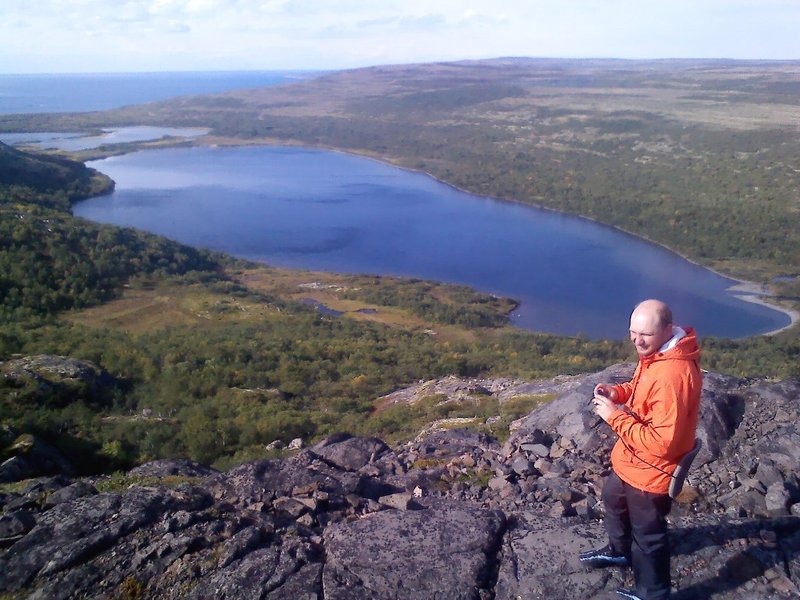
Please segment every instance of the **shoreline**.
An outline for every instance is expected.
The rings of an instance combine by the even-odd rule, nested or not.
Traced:
[[[744,301],[753,303],[773,309],[788,315],[790,319],[790,323],[786,326],[760,335],[767,336],[771,336],[792,328],[800,321],[800,311],[779,306],[769,302],[763,298],[776,298],[774,296],[765,291],[761,285],[751,282],[740,280],[735,280],[739,282],[726,290],[726,291],[737,298]]]
[[[776,296],[765,290],[763,285],[724,274],[710,267],[706,266],[662,243],[618,226],[603,222],[591,217],[563,211],[535,203],[515,199],[501,198],[478,194],[441,179],[424,170],[401,166],[375,156],[323,146],[306,146],[307,147],[343,153],[368,159],[412,173],[422,174],[459,192],[478,198],[530,207],[562,215],[586,220],[600,226],[607,227],[657,246],[696,266],[736,283],[725,290],[730,295],[743,301],[750,302],[787,315],[791,321],[785,326],[777,329],[747,337],[771,336],[793,328],[800,320],[800,311],[784,307],[768,300],[769,298],[776,299]],[[276,142],[276,146],[303,146],[303,144]],[[254,145],[265,145],[258,143]]]

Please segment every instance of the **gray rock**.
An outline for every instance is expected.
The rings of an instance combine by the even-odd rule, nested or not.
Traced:
[[[344,440],[326,444],[322,447],[316,446],[312,449],[313,453],[328,462],[339,468],[351,471],[356,471],[388,452],[389,448],[383,441],[373,438],[350,437]]]
[[[791,494],[782,481],[776,481],[767,488],[765,499],[765,507],[769,514],[778,516],[787,514],[788,510],[788,506],[791,499]]]
[[[297,518],[311,510],[309,506],[297,499],[288,497],[278,497],[273,503],[273,508],[277,511],[281,511],[289,514],[293,518]]]
[[[525,458],[520,456],[514,459],[511,465],[511,467],[515,473],[522,476],[526,476],[534,472],[535,468],[533,464]]]
[[[576,512],[570,503],[563,501],[556,501],[552,506],[548,513],[550,517],[557,518],[561,518],[575,515]]]
[[[541,429],[535,428],[526,433],[526,437],[524,443],[520,445],[520,448],[524,450],[530,450],[524,446],[526,445],[545,444],[547,437],[546,432]]]
[[[338,524],[328,528],[325,533],[327,560],[323,576],[324,597],[328,600],[336,600],[413,598],[419,600],[444,598],[461,599],[479,599],[481,590],[491,589],[490,575],[495,551],[499,546],[505,526],[505,518],[501,512],[483,510],[456,503],[444,503],[439,506],[417,511],[382,511],[355,522]]]
[[[584,498],[584,499],[578,501],[573,504],[573,508],[578,516],[584,519],[591,519],[596,518],[597,514],[594,509],[594,505],[588,499]]]
[[[741,481],[742,486],[747,489],[754,490],[762,494],[766,494],[766,487],[758,480],[754,478],[742,478]]]
[[[30,531],[35,526],[36,522],[34,516],[29,512],[20,510],[4,514],[0,517],[0,544],[4,544],[8,541],[14,540],[19,538]]]
[[[491,478],[488,482],[488,488],[495,490],[501,490],[507,487],[509,483],[505,476],[500,476]]]
[[[399,510],[408,510],[421,507],[414,500],[411,492],[405,492],[401,493],[393,494],[381,497],[378,501],[380,505]]]
[[[64,406],[81,399],[91,402],[104,402],[108,391],[115,385],[115,379],[92,362],[62,356],[50,355],[38,355],[14,359],[0,363],[0,375],[11,389],[10,396],[22,399],[30,399],[53,406]]]
[[[756,445],[756,450],[760,456],[764,457],[770,460],[777,466],[786,472],[794,472],[800,464],[800,433],[791,429],[786,428]]]
[[[332,496],[342,498],[348,494],[358,494],[359,488],[364,487],[363,477],[352,473],[340,471],[321,461],[316,460],[308,451],[302,451],[295,456],[282,461],[262,461],[247,463],[210,479],[207,487],[216,498],[242,506],[258,502],[267,502],[277,497],[300,495],[300,490],[326,492]]]
[[[697,437],[702,440],[703,445],[694,462],[698,467],[719,457],[722,449],[734,433],[742,419],[745,409],[745,399],[742,393],[738,390],[742,383],[739,379],[718,374],[704,372],[703,389],[701,399],[701,409],[697,432]]]
[[[83,481],[79,481],[59,489],[58,489],[47,495],[44,506],[51,507],[61,503],[69,501],[86,496],[97,494],[97,489],[92,485]]]
[[[717,498],[718,502],[723,506],[729,509],[734,507],[737,511],[733,514],[741,514],[741,510],[744,510],[746,514],[752,514],[761,516],[765,516],[767,512],[764,495],[757,491],[753,490],[746,486],[741,486]]]
[[[535,456],[542,457],[548,457],[550,452],[550,448],[542,444],[530,444],[526,443],[521,445],[520,448],[525,451]]]
[[[5,552],[0,563],[4,576],[0,582],[0,591],[16,591],[27,585],[36,577],[51,576],[82,563],[114,546],[120,539],[160,520],[162,512],[179,507],[184,510],[201,510],[210,503],[210,496],[198,491],[187,494],[176,491],[166,492],[152,489],[132,488],[124,494],[102,494],[84,497],[57,505],[40,516],[35,527]]]
[[[322,563],[318,561],[317,553],[309,544],[297,539],[289,539],[282,545],[272,545],[249,552],[243,557],[230,563],[198,581],[187,597],[193,599],[238,599],[243,600],[255,598],[277,599],[290,598],[316,598],[320,586]]]
[[[215,469],[187,459],[163,459],[145,463],[130,470],[128,475],[136,477],[168,477],[172,476],[192,478],[204,478],[220,473]]]
[[[14,456],[0,463],[0,483],[6,483],[18,481],[28,478],[26,475],[34,470],[22,456]]]
[[[246,554],[260,547],[265,537],[261,528],[256,526],[248,526],[237,533],[224,543],[219,557],[218,566],[223,569]]]
[[[56,449],[34,435],[24,434],[17,437],[14,441],[4,452],[13,456],[5,461],[0,466],[0,483],[20,481],[37,477],[60,474],[70,475],[74,472],[74,468],[66,458]]]
[[[783,483],[784,479],[780,470],[768,459],[762,459],[759,463],[755,476],[756,479],[766,488],[773,484],[778,482]]]
[[[143,483],[114,494],[97,492],[88,481],[75,481],[61,476],[37,479],[0,492],[0,531],[9,534],[0,545],[0,596],[50,599],[83,597],[202,598],[518,598],[599,599],[630,583],[629,570],[586,571],[576,561],[578,551],[605,544],[600,498],[614,437],[604,425],[589,417],[561,423],[551,411],[532,411],[502,449],[488,436],[465,430],[437,431],[389,450],[372,440],[339,434],[283,460],[247,463],[222,474],[188,461],[154,461],[127,474]],[[703,398],[712,408],[704,432],[721,436],[704,464],[692,471],[685,493],[670,515],[670,541],[676,598],[734,600],[790,597],[800,586],[800,485],[794,466],[800,381],[749,382],[708,374]],[[599,380],[625,376],[625,367],[617,366],[597,375],[564,377],[528,384],[543,393],[558,393],[564,411]],[[544,474],[530,473],[524,444],[536,442],[548,448],[548,457],[536,458]],[[511,393],[527,385],[517,382],[498,393]],[[417,485],[421,498],[411,498]]]
[[[515,423],[516,429],[511,439],[526,442],[535,430],[554,431],[559,435],[571,439],[576,446],[583,446],[588,440],[598,423],[598,419],[591,411],[591,405],[589,401],[593,395],[594,386],[598,383],[625,381],[632,376],[634,365],[624,364],[613,366],[599,373],[573,378],[568,385],[559,384],[553,386],[553,389],[561,389],[561,393],[556,399],[536,409],[528,416]]]
[[[265,449],[269,451],[275,450],[279,450],[284,448],[287,446],[280,440],[274,440],[274,441],[270,443],[265,446]]]
[[[500,566],[495,593],[496,600],[511,600],[541,598],[557,598],[561,600],[592,598],[605,589],[610,575],[615,576],[616,572],[604,570],[588,570],[577,561],[579,552],[604,545],[607,541],[601,524],[594,522],[582,523],[580,527],[566,526],[559,521],[529,512],[519,514],[505,537],[500,560]],[[617,587],[622,587],[622,580],[616,578]]]

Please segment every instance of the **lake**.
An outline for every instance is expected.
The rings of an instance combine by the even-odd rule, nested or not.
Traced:
[[[0,141],[9,145],[29,145],[44,149],[51,149],[73,151],[95,149],[108,144],[117,144],[157,140],[166,137],[175,137],[188,138],[199,137],[207,134],[210,130],[203,128],[181,128],[142,126],[131,126],[125,127],[103,129],[101,134],[88,136],[84,134],[73,132],[37,132],[15,133],[0,133]]]
[[[695,265],[661,247],[597,223],[531,207],[470,195],[423,175],[348,154],[304,148],[273,147],[195,148],[145,151],[88,163],[116,180],[115,193],[76,204],[74,214],[100,222],[137,227],[189,244],[283,267],[340,272],[407,276],[468,285],[484,292],[515,298],[521,303],[511,320],[521,328],[569,335],[582,334],[592,338],[619,338],[627,336],[627,318],[636,301],[657,296],[672,305],[677,323],[695,326],[701,336],[739,337],[768,332],[790,324],[786,314],[736,298],[727,291],[735,282]]]

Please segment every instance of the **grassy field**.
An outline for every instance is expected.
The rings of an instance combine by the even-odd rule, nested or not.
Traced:
[[[514,330],[511,326],[480,329],[438,322],[417,314],[412,310],[401,306],[358,299],[359,293],[380,281],[389,289],[415,289],[424,286],[425,292],[443,304],[451,304],[462,310],[464,288],[445,284],[391,278],[343,275],[255,266],[242,269],[228,268],[227,275],[255,294],[250,298],[213,291],[206,286],[192,286],[161,283],[152,287],[127,287],[118,299],[85,309],[65,313],[61,316],[71,323],[97,329],[110,328],[137,335],[173,326],[213,327],[222,324],[255,324],[281,319],[281,307],[258,300],[259,296],[316,306],[321,305],[351,319],[379,324],[414,333],[422,333],[444,341],[462,343],[476,341],[479,337],[490,338]],[[474,296],[483,299],[497,318],[502,320],[516,306],[511,300],[480,295]]]

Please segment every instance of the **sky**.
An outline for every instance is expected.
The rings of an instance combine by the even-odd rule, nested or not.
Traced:
[[[0,73],[27,73],[246,70],[327,70],[376,65],[517,56],[539,57],[800,59],[800,0],[0,0]]]

